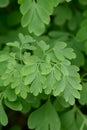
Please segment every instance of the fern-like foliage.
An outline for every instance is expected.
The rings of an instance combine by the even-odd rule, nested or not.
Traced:
[[[31,36],[26,35],[26,36],[21,35],[23,34],[19,34],[20,42],[17,41],[13,43],[7,43],[8,46],[12,46],[17,48],[18,50],[17,52],[11,53],[7,55],[3,55],[1,56],[1,60],[0,62],[7,62],[6,69],[4,73],[3,75],[2,73],[1,79],[3,83],[4,86],[6,86],[10,85],[11,89],[15,89],[15,94],[20,96],[25,99],[26,98],[28,93],[31,93],[36,96],[43,92],[48,95],[52,93],[52,95],[56,96],[60,96],[62,93],[62,95],[65,99],[67,103],[68,102],[72,105],[74,104],[75,100],[75,98],[80,98],[80,95],[78,90],[81,90],[80,79],[80,77],[78,73],[79,68],[71,64],[70,60],[76,57],[75,53],[74,53],[72,48],[67,48],[66,44],[65,42],[57,41],[59,40],[54,41],[53,45],[54,45],[51,49],[49,45],[49,44],[43,41],[38,41],[34,40]],[[32,56],[30,52],[26,52],[26,45],[28,50],[33,52],[33,54]],[[36,52],[40,52],[41,53],[40,55]]]

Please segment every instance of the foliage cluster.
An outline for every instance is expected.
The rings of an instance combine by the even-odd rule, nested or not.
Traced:
[[[26,114],[28,129],[39,130],[87,130],[87,111],[86,113],[87,105],[87,0],[0,0],[0,130],[8,129],[11,130],[20,130],[25,129],[21,125],[17,124],[10,124],[9,116],[10,110],[18,112],[21,112],[25,116]],[[15,119],[15,114],[13,118]]]

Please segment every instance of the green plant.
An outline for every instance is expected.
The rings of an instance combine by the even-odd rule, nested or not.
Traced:
[[[17,111],[21,112],[24,116],[26,115],[28,127],[29,129],[42,130],[87,130],[87,116],[85,111],[87,107],[87,63],[87,26],[87,1],[85,0],[29,0],[17,0],[19,1],[11,0],[0,0],[0,49],[0,112],[0,120],[1,126],[0,130],[4,129],[8,123],[9,110]],[[18,130],[23,129],[21,125],[17,124],[11,124],[14,125],[7,129],[15,130],[18,129]]]

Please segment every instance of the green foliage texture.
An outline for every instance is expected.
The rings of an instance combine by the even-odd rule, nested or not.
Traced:
[[[87,0],[0,0],[0,130],[4,130],[4,126],[7,130],[6,126],[10,124],[9,117],[9,110],[16,111],[28,116],[27,117],[27,123],[28,129],[39,130],[87,130],[87,67]],[[17,125],[10,126],[9,130],[22,130],[21,125]]]

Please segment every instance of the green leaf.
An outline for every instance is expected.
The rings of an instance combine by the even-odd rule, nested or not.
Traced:
[[[19,38],[22,44],[35,42],[34,38],[33,37],[29,35],[25,35],[25,36],[21,33],[19,33]]]
[[[24,67],[23,65],[21,72],[22,76],[31,75],[29,74],[35,73],[35,72],[37,69],[37,65],[25,65]]]
[[[66,79],[67,82],[66,82],[66,86],[64,91],[64,97],[67,103],[68,102],[72,105],[75,103],[75,98],[77,98],[80,99],[80,93],[78,91],[79,88],[81,90],[81,85],[78,82],[76,82],[74,80],[73,78],[70,79],[70,78],[69,79]],[[74,84],[72,83],[75,82],[75,86],[74,86]],[[67,91],[67,90],[69,90]],[[73,81],[73,82],[72,81]],[[78,86],[77,85],[78,85]],[[76,88],[75,87],[76,87]]]
[[[32,45],[31,45],[29,43],[23,44],[22,48],[23,46],[23,49],[35,51],[36,49],[36,47]]]
[[[60,50],[64,49],[67,45],[66,43],[61,41],[55,40],[54,43],[54,48],[58,48],[56,49]]]
[[[22,106],[21,102],[17,100],[12,102],[7,99],[3,100],[5,101],[6,106],[13,110],[17,111],[21,111],[22,110]]]
[[[46,94],[50,94],[51,92],[54,88],[56,81],[56,80],[54,76],[53,71],[50,73],[49,74],[46,79],[45,86],[45,92]]]
[[[61,68],[61,72],[62,72],[64,76],[69,76],[68,66],[66,66],[65,63],[64,65],[62,61]]]
[[[41,73],[42,75],[46,75],[50,73],[52,69],[51,64],[49,63],[41,63],[40,65]]]
[[[10,46],[20,48],[20,43],[17,41],[13,42],[15,43],[8,42],[7,45],[8,46]]]
[[[70,106],[70,104],[66,102],[64,98],[62,96],[58,96],[55,100],[54,102],[54,106],[56,110],[57,111],[62,112],[66,109],[64,108],[69,108]]]
[[[68,32],[59,30],[55,31],[57,30],[54,30],[49,32],[49,36],[53,38],[58,39],[61,41],[65,41],[69,39],[68,38],[70,34]]]
[[[76,57],[75,53],[74,53],[72,48],[66,48],[63,50],[63,54],[66,58],[71,59],[76,58]]]
[[[61,69],[57,67],[59,66],[55,67],[55,69],[53,71],[55,79],[58,81],[61,79],[61,75],[62,75],[60,70]]]
[[[55,45],[53,49],[54,53],[58,60],[62,60],[63,61],[65,59],[62,51],[66,46],[66,43],[64,42],[59,41],[55,41]]]
[[[55,9],[54,13],[55,17],[54,20],[55,24],[60,26],[64,25],[64,24],[66,21],[71,19],[72,17],[72,11],[69,7],[69,6],[64,5],[60,5],[56,8]]]
[[[30,114],[28,121],[28,126],[30,129],[41,130],[49,130],[47,129],[52,130],[60,130],[60,126],[61,126],[59,117],[58,116],[58,115],[55,110],[51,103],[49,101],[37,110]],[[38,117],[38,121],[37,119]]]
[[[61,94],[64,90],[66,86],[65,85],[65,79],[63,77],[61,80],[57,81],[53,90],[53,95],[56,96],[60,95],[60,92]]]
[[[18,98],[17,97],[15,93],[14,90],[9,87],[7,87],[7,88],[4,92],[4,98],[6,98],[10,101],[14,101]]]
[[[86,36],[87,28],[87,23],[86,26],[82,26],[77,33],[76,38],[77,36],[77,40],[78,39],[81,41],[87,40],[87,34]]]
[[[72,59],[76,57],[75,53],[74,53],[72,48],[64,48],[66,47],[66,43],[64,42],[59,41],[55,41],[55,45],[53,49],[54,51],[54,53],[58,60],[64,61],[66,59],[64,58],[71,59]]]
[[[80,93],[81,96],[79,100],[80,104],[83,105],[87,104],[87,83],[83,83],[82,86],[82,91]]]
[[[8,77],[8,74],[4,73],[6,74],[3,74],[1,78],[3,82],[4,86],[8,86],[13,80],[12,74],[10,72]]]
[[[2,8],[8,6],[9,2],[9,0],[0,0],[0,7]]]
[[[72,60],[72,64],[73,64],[79,67],[84,65],[85,59],[83,54],[84,48],[84,44],[82,44],[82,42],[75,40],[71,40],[68,44],[69,49],[70,48],[73,48],[76,55],[76,58]]]
[[[21,74],[20,75],[21,68],[19,72],[19,70],[15,70],[13,74],[13,78],[14,77],[12,82],[11,83],[11,88],[16,90],[14,90],[15,92],[15,94],[20,96],[25,99],[27,96],[28,91],[29,93],[29,86],[25,85],[24,84],[24,80]]]
[[[34,94],[36,96],[40,93],[42,93],[42,91],[44,88],[45,77],[40,74],[40,73],[39,71],[36,75],[36,76],[32,83],[30,87],[30,92]]]
[[[27,65],[34,65],[38,63],[39,61],[40,63],[40,59],[37,57],[39,56],[33,55],[30,56],[30,53],[25,53],[23,58],[23,62]]]
[[[49,49],[49,45],[48,45],[43,41],[39,41],[41,42],[37,42],[37,44],[43,51],[44,52]]]
[[[72,109],[64,113],[60,116],[62,127],[63,128],[65,129],[63,130],[67,130],[71,129],[72,126],[74,121],[75,121],[74,115],[75,117],[74,112],[74,110]]]
[[[31,104],[29,102],[29,100],[25,99],[27,100],[21,98],[20,101],[20,102],[22,106],[22,111],[21,109],[22,113],[26,114],[27,113],[31,110]],[[31,102],[31,99],[30,101]]]
[[[24,84],[27,85],[31,84],[34,79],[35,79],[36,73],[34,73],[27,75],[24,79]]]
[[[0,62],[7,61],[9,57],[7,54],[1,54],[0,57]]]
[[[3,126],[6,126],[8,123],[8,119],[3,107],[1,100],[0,102],[0,121]]]
[[[28,91],[29,93],[29,86],[23,84],[25,83],[22,81],[21,77],[17,77],[17,79],[16,77],[11,85],[11,88],[15,89],[16,96],[17,95],[18,95],[25,99],[27,96]]]
[[[43,33],[45,30],[45,24],[48,24],[50,22],[50,18],[49,16],[53,11],[53,6],[52,8],[53,4],[52,6],[52,0],[46,1],[47,0],[42,1],[42,0],[36,2],[31,0],[26,0],[22,2],[20,9],[22,14],[23,14],[22,21],[22,26],[24,27],[28,26],[28,29],[31,34],[32,32],[36,34],[34,35],[39,35]],[[27,6],[28,5],[30,6]]]

